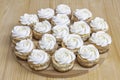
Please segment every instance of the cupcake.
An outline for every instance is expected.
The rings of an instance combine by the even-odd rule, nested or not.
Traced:
[[[83,41],[79,35],[75,34],[69,34],[69,35],[63,38],[62,47],[68,48],[69,49],[74,52],[77,52],[79,48],[83,45]]]
[[[34,25],[33,34],[34,38],[36,39],[40,39],[41,38],[43,34],[47,33],[51,33],[51,25],[46,19],[45,21],[39,22]]]
[[[34,43],[29,39],[24,39],[26,40],[21,40],[21,41],[16,43],[15,49],[14,52],[16,56],[24,60],[25,60],[29,57],[28,56],[35,47],[34,48]]]
[[[94,18],[96,19],[91,20],[90,25],[92,29],[92,32],[102,31],[106,31],[104,32],[108,31],[108,26],[107,22],[103,19],[99,17]]]
[[[69,30],[68,26],[64,25],[58,25],[54,26],[52,30],[53,32],[53,34],[56,38],[58,44],[61,44],[62,40],[65,36],[69,35]]]
[[[45,51],[37,49],[33,49],[31,53],[28,57],[28,63],[31,68],[35,70],[43,70],[47,68],[49,66],[50,62],[50,55],[45,52]]]
[[[32,32],[29,26],[15,26],[12,31],[12,36],[11,34],[12,40],[12,41],[14,44],[20,41],[20,40],[27,39],[32,39]]]
[[[57,15],[53,17],[51,23],[54,25],[69,25],[70,24],[70,20],[68,16],[65,14],[57,14]]]
[[[90,44],[89,45],[85,45],[81,46],[81,47],[78,51],[77,58],[78,62],[81,66],[88,67],[92,67],[98,63],[99,59],[99,54],[98,50],[94,45]]]
[[[85,41],[90,37],[90,35],[91,31],[89,26],[86,22],[82,21],[76,21],[78,22],[74,22],[74,24],[70,26],[70,29],[71,33],[77,34],[80,35],[84,42]]]
[[[61,4],[57,6],[56,11],[57,14],[65,14],[69,16],[70,19],[71,17],[71,10],[69,6],[64,4]]]
[[[61,48],[57,50],[56,51],[52,57],[52,59],[53,67],[58,71],[63,72],[68,71],[72,69],[74,65],[75,59],[76,58],[74,53],[71,51],[65,48]]]
[[[88,9],[84,8],[85,9],[76,9],[76,10],[73,14],[73,19],[74,21],[85,20],[83,21],[89,22],[91,20],[92,16],[92,14]]]
[[[54,15],[55,14],[53,9],[49,8],[44,8],[46,9],[42,9],[38,10],[38,14],[40,21],[42,21],[46,20],[51,21],[51,19]]]
[[[57,47],[56,39],[53,35],[49,34],[44,34],[41,39],[38,43],[38,48],[39,48],[45,51],[51,55],[54,53],[58,46]]]
[[[20,17],[20,23],[24,25],[27,25],[32,27],[35,23],[39,22],[39,20],[36,14],[29,14],[25,13],[24,15]]]
[[[99,31],[97,32],[92,34],[92,35],[89,40],[89,42],[95,45],[98,49],[100,53],[104,53],[108,51],[109,49],[109,44],[111,44],[112,40],[111,41],[111,36],[103,31]]]

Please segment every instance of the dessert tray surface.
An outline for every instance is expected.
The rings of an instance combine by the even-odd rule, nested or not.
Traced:
[[[108,47],[107,45],[111,43],[111,37],[104,31],[107,31],[107,23],[104,21],[104,19],[100,18],[99,17],[95,18],[95,23],[94,24],[97,24],[98,30],[95,29],[93,29],[93,26],[90,25],[90,21],[92,25],[92,22],[94,22],[94,20],[92,20],[92,13],[88,9],[79,9],[79,10],[77,8],[76,13],[73,15],[70,9],[70,14],[57,13],[57,10],[45,8],[45,11],[42,9],[40,11],[38,11],[38,15],[37,14],[24,14],[25,15],[20,17],[20,22],[23,26],[15,26],[14,29],[12,30],[12,41],[14,44],[11,44],[11,47],[13,51],[12,54],[17,62],[20,63],[26,69],[39,75],[42,75],[47,77],[72,77],[72,76],[82,75],[98,67],[104,62],[108,54]],[[57,54],[55,57],[56,59],[58,60],[58,64],[62,65],[59,63],[59,59],[63,60],[63,65],[65,61],[68,61],[65,64],[67,63],[68,65],[70,64],[70,67],[65,65],[65,67],[62,67],[62,69],[57,71],[57,68],[55,66],[53,66],[54,64],[53,58],[55,53]],[[83,61],[83,63],[88,64],[89,67],[91,67],[91,68],[82,67],[80,62],[80,60],[76,60],[80,58],[77,58],[78,56],[76,55],[77,54],[77,51],[80,55],[84,54],[83,56],[86,59],[90,57],[91,58],[92,57],[93,59],[88,59],[87,62]],[[44,51],[52,56],[50,56],[49,60],[52,59],[51,61],[48,61],[48,62],[52,62],[47,64],[47,62],[45,63],[43,59],[45,59],[47,61],[48,58],[44,57],[41,59],[42,52],[39,52],[39,56],[37,52],[31,52],[34,51],[34,49],[39,49],[39,50]],[[89,47],[84,50],[84,48],[81,48],[82,45],[92,45],[90,47],[92,46],[92,48],[90,48]],[[45,69],[44,67],[43,69],[38,69],[38,67],[43,67],[43,63],[46,65],[47,64],[47,68]],[[81,17],[79,18],[78,13],[85,14],[82,16],[83,18],[82,20]],[[60,48],[63,48],[65,49],[64,52],[59,51]],[[66,70],[62,70],[63,68],[70,68],[69,71]],[[45,18],[46,17],[46,15],[50,14],[48,17],[51,16],[51,18]],[[83,49],[83,52],[80,52],[78,51],[78,48],[80,49],[80,51]],[[66,59],[66,55],[68,55],[69,54],[70,56],[67,57],[71,57]],[[106,29],[104,30],[101,28],[101,25],[104,25],[102,26],[103,27]],[[63,57],[58,57],[61,56],[61,53],[64,53],[63,55]],[[73,63],[75,65],[71,67],[71,64],[70,63]],[[30,40],[28,44],[25,40]],[[98,23],[96,23],[96,18],[98,20],[99,24]],[[88,54],[93,51],[95,54],[91,53],[91,54]],[[49,12],[47,14],[46,13],[44,18],[44,13]],[[48,46],[49,43],[51,44],[49,46],[48,48],[46,48]],[[68,54],[65,53],[65,50],[68,52]],[[31,64],[34,64],[35,66],[33,67],[33,65],[31,66]],[[42,30],[43,26],[45,29]],[[48,29],[48,31],[45,31],[46,29]],[[100,44],[99,41],[102,40]],[[26,47],[28,48],[28,50],[26,50]],[[97,62],[97,60],[99,58],[99,61]],[[38,59],[41,59],[40,62],[39,61]],[[91,67],[91,65],[96,65]],[[44,47],[41,47],[41,45],[44,46]],[[64,7],[68,11],[69,10]],[[84,17],[86,18],[84,21]],[[26,54],[22,54],[22,53],[26,53]],[[43,63],[39,63],[43,61]],[[86,14],[87,16],[84,16]],[[38,43],[39,43],[39,46],[38,46]],[[106,47],[103,47],[103,46],[106,46]],[[58,53],[57,53],[57,50],[58,50]],[[21,57],[21,55],[24,55]],[[89,55],[86,57],[86,55]],[[30,58],[32,56],[32,59]],[[58,58],[56,58],[56,56],[57,56]],[[59,65],[56,66],[59,67]],[[66,6],[65,4],[64,6]],[[77,14],[76,16],[75,14]],[[41,16],[43,16],[42,18]],[[100,25],[100,26],[98,26],[98,25]],[[60,30],[59,28],[61,28]],[[21,31],[20,33],[19,31]],[[106,35],[104,36],[104,34]],[[23,36],[21,37],[21,35]],[[94,38],[96,39],[94,40]],[[38,42],[39,40],[40,42]],[[103,45],[102,43],[104,43]],[[96,44],[98,44],[97,46]],[[104,50],[103,48],[105,48]],[[23,51],[21,51],[23,49]],[[91,50],[89,51],[89,49]],[[17,51],[15,52],[15,50]],[[106,53],[105,51],[107,51]],[[86,52],[87,54],[85,54]],[[32,54],[34,54],[33,56]],[[66,55],[64,55],[64,54],[66,54]],[[98,63],[96,64],[96,62]],[[37,69],[35,69],[37,67]],[[32,68],[34,68],[33,70]],[[66,71],[65,73],[64,71]],[[68,8],[69,8],[67,5]],[[99,27],[100,27],[100,30]],[[45,44],[45,45],[42,45]],[[102,45],[102,48],[101,45]],[[53,47],[50,47],[53,46]],[[30,47],[30,50],[29,47]],[[45,46],[45,49],[44,49]],[[18,52],[18,53],[15,53]],[[35,64],[34,61],[35,61]],[[74,63],[75,60],[75,63]],[[61,71],[61,72],[58,72]]]
[[[79,65],[76,59],[73,69],[72,67],[72,70],[71,70],[67,72],[59,72],[55,70],[54,69],[52,66],[52,64],[50,64],[48,68],[46,70],[40,71],[36,71],[30,68],[27,62],[27,61],[22,60],[19,58],[13,53],[12,54],[17,62],[21,64],[19,65],[21,65],[26,69],[30,71],[39,75],[50,77],[71,77],[79,75],[82,75],[89,72],[90,71],[95,69],[101,65],[104,61],[106,58],[108,54],[108,51],[107,53],[101,54],[100,55],[100,59],[98,63],[98,64],[91,68],[85,68]]]

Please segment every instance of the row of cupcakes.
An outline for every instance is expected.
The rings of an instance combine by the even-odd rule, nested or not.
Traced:
[[[77,52],[77,54],[76,54],[70,50],[66,48],[60,47],[62,48],[57,49],[53,54],[51,57],[50,54],[44,50],[43,50],[39,48],[35,48],[35,46],[32,40],[28,39],[24,39],[26,40],[21,40],[20,42],[16,43],[15,49],[14,52],[15,53],[17,57],[21,58],[23,60],[27,60],[28,63],[31,68],[35,70],[43,70],[49,67],[50,63],[52,63],[52,65],[56,70],[61,72],[68,71],[72,69],[74,65],[75,59],[77,59],[79,64],[84,67],[92,67],[98,63],[100,55],[99,56],[99,52],[98,50],[94,45],[90,44],[81,46]]]
[[[73,52],[76,52],[77,49],[81,47],[81,46],[87,42],[90,43],[94,44],[98,49],[100,53],[102,53],[106,52],[109,48],[109,43],[110,45],[112,41],[110,35],[108,34],[104,31],[99,31],[91,33],[90,28],[88,24],[82,21],[78,21],[80,22],[78,24],[71,27],[69,31],[69,27],[65,25],[57,25],[52,28],[52,30],[50,29],[45,27],[51,27],[50,23],[48,21],[44,21],[39,23],[41,24],[36,26],[35,26],[33,31],[29,26],[15,26],[12,31],[12,41],[15,45],[15,43],[21,41],[19,40],[28,39],[35,39],[43,41],[41,42],[41,46],[44,45],[51,45],[49,46],[53,45],[54,46],[57,42],[57,44],[65,47],[69,49],[73,50]],[[46,48],[46,46],[44,46],[44,48],[50,51],[52,49],[50,48]],[[45,31],[44,33],[37,32],[38,30]],[[47,29],[48,31],[48,29],[51,31],[46,32]],[[78,34],[80,33],[85,33],[83,34]],[[48,35],[46,37],[46,34],[50,34]],[[78,33],[74,33],[76,32],[78,31]],[[87,32],[89,33],[86,33]]]
[[[34,14],[24,14],[24,15],[20,17],[20,23],[23,25],[31,26],[32,24],[32,26],[39,22],[40,20],[40,22],[46,20],[47,20],[53,25],[70,25],[72,20],[74,21],[72,22],[82,21],[89,22],[87,21],[85,20],[91,19],[88,21],[91,21],[90,26],[91,26],[93,31],[97,31],[102,30],[106,31],[108,30],[108,26],[106,22],[107,21],[103,21],[105,20],[99,17],[94,18],[96,19],[90,20],[92,19],[92,15],[91,11],[85,8],[81,9],[76,9],[72,14],[70,7],[64,4],[59,4],[61,5],[58,5],[55,11],[53,9],[49,8],[42,9],[38,10],[38,15]],[[69,15],[73,16],[70,18]],[[74,16],[76,17],[73,17]]]
[[[92,33],[92,35],[87,42],[84,42],[80,36],[76,34],[70,34],[62,39],[62,40],[58,42],[55,37],[51,34],[44,34],[40,40],[39,41],[35,41],[37,42],[35,46],[38,48],[45,50],[47,52],[52,55],[55,51],[57,49],[60,47],[63,47],[68,49],[74,52],[75,53],[77,52],[80,47],[86,44],[92,44],[98,49],[101,54],[107,52],[109,50],[109,46],[111,43],[111,37],[106,33],[102,31],[99,31],[95,33]],[[18,42],[14,44],[16,45],[14,46],[17,46],[17,43],[20,43]],[[24,45],[23,43],[22,45]]]

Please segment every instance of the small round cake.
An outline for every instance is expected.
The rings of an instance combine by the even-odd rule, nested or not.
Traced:
[[[33,42],[31,41],[33,40],[27,39],[23,40],[21,40],[21,41],[16,43],[15,49],[14,52],[16,55],[18,57],[24,60],[25,60],[29,57],[28,56],[30,53],[35,47]]]
[[[29,14],[25,13],[24,15],[20,17],[20,23],[23,25],[27,25],[32,27],[35,23],[39,22],[39,20],[36,14]]]
[[[98,50],[94,45],[90,44],[89,45],[85,45],[81,46],[82,47],[78,50],[77,59],[80,65],[84,66],[85,67],[91,67],[97,64],[99,60],[99,54]]]
[[[68,48],[69,49],[73,51],[73,52],[77,52],[78,49],[83,45],[83,41],[81,37],[79,35],[75,34],[70,34],[64,38],[62,43],[62,47]]]
[[[56,51],[52,57],[52,59],[53,67],[57,70],[61,72],[67,71],[72,69],[72,68],[74,64],[75,58],[76,58],[74,53],[71,51],[65,48],[61,48],[57,50]]]
[[[46,20],[51,21],[51,19],[54,15],[55,14],[53,9],[49,8],[44,8],[46,9],[42,9],[38,10],[38,14],[40,21],[42,21]]]
[[[24,39],[32,39],[32,31],[29,26],[15,26],[12,30],[12,36],[11,34],[12,39],[11,37],[13,43],[15,44],[16,43]]]
[[[97,17],[95,19],[91,20],[90,25],[92,29],[93,32],[102,31],[106,31],[104,32],[108,31],[108,27],[109,28],[107,23],[103,18]]]
[[[91,20],[92,16],[92,15],[91,11],[85,8],[81,9],[76,9],[76,12],[75,10],[73,17],[74,15],[74,21],[77,21],[82,20],[87,21],[87,22]]]
[[[35,70],[43,70],[47,68],[49,66],[50,62],[50,55],[44,51],[42,50],[37,49],[33,49],[31,53],[28,57],[28,62],[31,68],[33,68]]]
[[[50,34],[44,34],[41,39],[42,40],[39,40],[38,48],[39,48],[46,51],[47,52],[52,55],[55,51],[57,48],[56,38],[52,35]]]
[[[106,33],[103,31],[99,31],[95,33],[92,33],[92,35],[89,40],[89,42],[93,43],[98,49],[100,53],[104,53],[108,51],[109,49],[109,45],[110,45],[112,41],[110,35]]]

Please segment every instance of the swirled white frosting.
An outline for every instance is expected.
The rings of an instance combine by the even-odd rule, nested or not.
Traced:
[[[52,32],[53,30],[53,35],[57,38],[63,39],[63,38],[69,34],[69,30],[68,26],[64,25],[57,25],[53,27]]]
[[[71,10],[69,6],[64,4],[59,4],[61,5],[58,5],[56,9],[56,13],[61,14],[67,14],[67,15],[71,14]]]
[[[65,48],[60,48],[60,49],[56,51],[54,55],[55,59],[55,61],[56,61],[60,64],[69,64],[73,61],[74,61],[76,57],[75,58],[75,54],[71,51]]]
[[[112,41],[110,35],[106,33],[103,31],[99,31],[97,32],[92,34],[91,38],[89,39],[93,42],[91,43],[96,43],[94,44],[99,45],[103,47],[109,45],[107,44],[111,44]]]
[[[33,64],[42,64],[46,63],[49,59],[49,57],[47,53],[45,51],[37,49],[33,49],[29,57],[28,56],[28,61],[33,62]]]
[[[38,22],[39,22],[38,18],[36,14],[29,14],[25,13],[24,15],[20,17],[20,20],[21,24],[26,25],[34,24]]]
[[[29,39],[24,39],[26,40],[21,40],[20,42],[16,43],[15,49],[19,52],[24,53],[26,53],[31,52],[34,47],[34,46],[33,42]]]
[[[84,58],[90,61],[93,61],[99,58],[99,54],[98,50],[94,45],[90,44],[89,45],[85,45],[81,46],[82,47],[78,50],[78,54],[80,54],[82,58]]]
[[[80,48],[83,44],[83,41],[79,35],[75,34],[69,34],[69,35],[63,38],[63,41],[67,47],[67,48],[72,49]]]
[[[108,25],[106,21],[103,21],[105,20],[99,17],[96,17],[93,21],[92,19],[90,25],[93,29],[99,31],[97,30],[107,31],[108,29]]]
[[[36,25],[34,25],[34,30],[40,33],[45,33],[50,31],[51,29],[51,24],[47,21],[46,20],[41,22],[36,23]]]
[[[74,14],[79,20],[86,20],[91,17],[92,17],[92,13],[87,9],[85,8],[83,9],[76,9],[76,12],[75,10]]]
[[[88,34],[91,32],[90,29],[89,25],[85,22],[83,21],[77,21],[79,22],[74,22],[74,24],[70,26],[70,30],[72,33],[81,34],[79,35]]]
[[[47,9],[41,9],[38,11],[38,15],[40,18],[44,18],[49,19],[53,17],[54,15],[54,10],[50,8],[45,8]]]
[[[57,15],[52,18],[52,19],[55,23],[57,25],[69,25],[70,24],[70,20],[68,16],[65,14],[57,14]]]
[[[30,36],[31,31],[29,26],[15,26],[12,31],[12,37],[21,38],[25,38],[29,36]]]
[[[43,38],[39,41],[39,44],[40,48],[47,50],[51,50],[54,49],[54,48],[56,44],[56,40],[54,36],[50,34],[45,34],[41,37]]]

